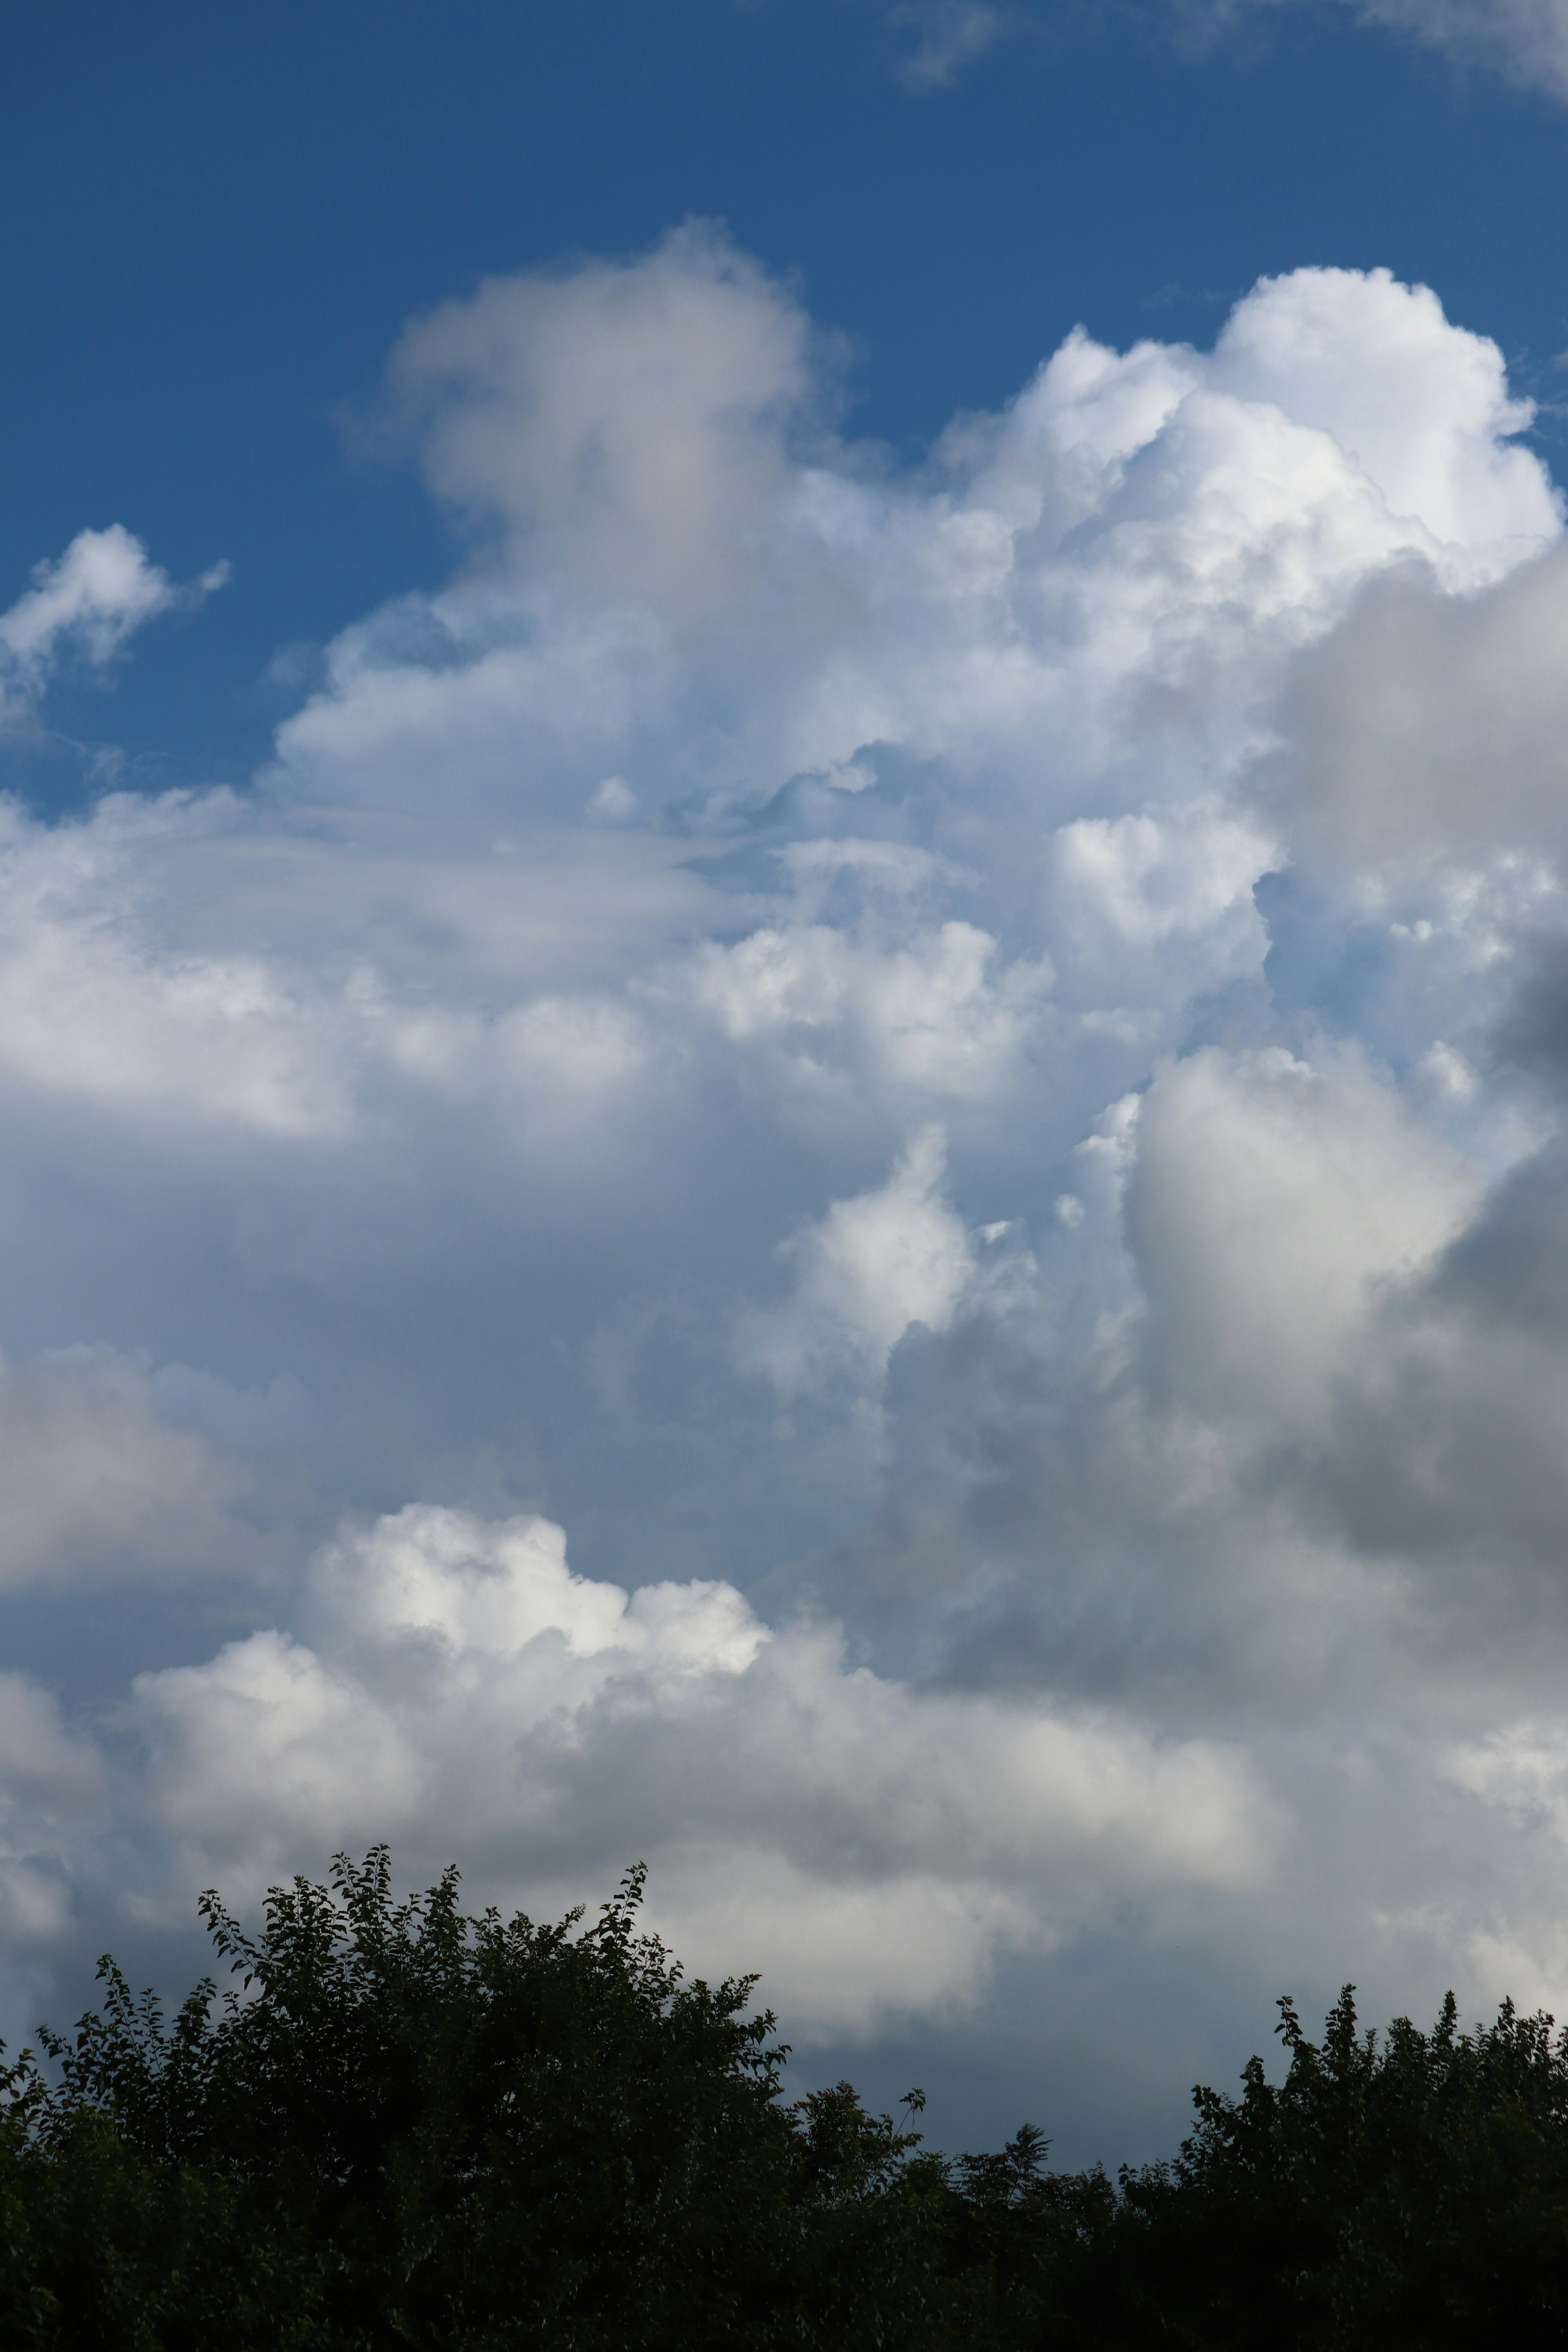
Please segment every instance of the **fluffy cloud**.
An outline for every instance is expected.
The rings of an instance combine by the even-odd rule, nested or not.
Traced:
[[[471,299],[448,304],[407,331],[392,364],[398,403],[426,422],[425,467],[433,489],[485,522],[501,525],[511,567],[621,594],[653,595],[661,607],[690,617],[718,610],[753,569],[757,539],[783,487],[778,434],[804,411],[812,386],[805,317],[714,230],[695,225],[671,236],[649,262],[636,266],[593,265],[555,279],[492,279]]]
[[[0,1680],[0,1932],[13,1958],[58,1942],[71,1921],[73,1863],[103,1822],[107,1778],[101,1758],[89,1741],[70,1733],[53,1698],[22,1675],[6,1673]]]
[[[769,1374],[785,1395],[843,1365],[871,1374],[884,1370],[892,1346],[916,1321],[937,1332],[946,1330],[976,1268],[969,1233],[939,1195],[947,1144],[942,1129],[931,1125],[912,1138],[885,1186],[852,1199],[834,1202],[822,1221],[783,1245],[796,1272],[793,1295],[785,1307],[751,1315],[741,1334],[741,1360]]]
[[[494,287],[413,333],[404,368],[451,393],[451,420],[435,427],[436,480],[507,528],[445,596],[391,606],[334,648],[326,688],[280,730],[273,790],[289,799],[422,807],[436,772],[448,810],[576,824],[611,774],[644,811],[758,809],[788,786],[837,806],[895,756],[987,772],[990,792],[1075,814],[1109,765],[1142,763],[1151,797],[1253,744],[1286,659],[1333,623],[1367,577],[1400,557],[1420,559],[1449,587],[1495,578],[1559,531],[1557,499],[1536,458],[1510,445],[1531,412],[1508,398],[1495,347],[1448,325],[1433,298],[1378,272],[1310,271],[1258,286],[1208,357],[1147,344],[1118,356],[1077,332],[1005,415],[954,428],[931,486],[879,479],[828,441],[801,442],[806,334],[795,306],[704,234],[684,232],[636,270],[593,269],[582,282]],[[591,376],[592,464],[563,446],[578,368]],[[659,485],[709,484],[669,538]],[[624,332],[641,361],[618,372],[602,363],[605,341]],[[703,332],[687,309],[726,326],[709,384]],[[1387,394],[1369,394],[1350,352],[1364,349]],[[668,356],[655,369],[643,346],[658,335]]]
[[[332,1546],[316,1560],[303,1601],[314,1647],[271,1630],[230,1645],[209,1663],[142,1675],[127,1717],[145,1778],[120,1796],[121,1816],[142,1805],[181,1848],[181,1876],[223,1874],[253,1895],[296,1853],[333,1839],[393,1834],[405,1854],[436,1863],[459,1813],[478,1887],[506,1894],[615,1868],[634,1850],[654,1861],[659,1916],[721,1966],[744,1957],[744,1889],[801,1916],[830,1918],[828,1969],[819,1975],[805,1935],[773,1960],[779,1990],[807,2025],[866,2030],[889,2009],[972,1997],[997,1946],[1045,1946],[1104,1902],[1169,1885],[1248,1888],[1266,1876],[1273,1812],[1241,1758],[1211,1742],[1160,1743],[1113,1719],[918,1693],[846,1665],[834,1639],[807,1626],[771,1633],[732,1587],[714,1581],[622,1590],[572,1575],[561,1529],[536,1518],[488,1524],[451,1511],[415,1506]],[[935,1946],[910,1951],[899,1927],[929,1912],[939,1925]]]
[[[66,650],[73,650],[89,664],[100,668],[110,661],[138,627],[174,606],[196,602],[227,580],[227,565],[215,565],[191,588],[177,591],[162,570],[149,562],[144,546],[120,525],[80,531],[57,562],[41,562],[34,572],[32,586],[0,616],[0,727],[16,724],[32,708]]]
[[[53,826],[10,804],[0,825],[0,1440],[10,1738],[0,1757],[1,1927],[30,1989],[123,1931],[156,1942],[199,1883],[254,1891],[340,1843],[389,1834],[411,1871],[463,1855],[477,1895],[564,1903],[647,1853],[661,1918],[706,1966],[761,1965],[796,2028],[868,2034],[921,2016],[972,2032],[984,1990],[1022,2046],[1068,2014],[1086,2051],[1194,1953],[1264,2015],[1279,1966],[1419,2005],[1449,1975],[1485,1999],[1512,1953],[1546,1984],[1568,1941],[1521,1825],[1558,1801],[1563,1593],[1563,903],[1559,810],[1561,507],[1493,345],[1383,271],[1301,270],[1248,293],[1210,352],[1069,337],[1000,415],[961,419],[916,469],[834,436],[834,352],[796,300],[710,229],[688,227],[645,258],[492,283],[411,328],[394,360],[388,412],[472,537],[456,578],[356,623],[247,793],[112,798]],[[14,690],[37,704],[61,648],[105,653],[172,593],[125,535],[97,535],[7,616]],[[137,1604],[119,1680],[73,1657],[69,1591]]]
[[[0,1588],[183,1578],[265,1565],[266,1545],[245,1512],[253,1484],[244,1462],[197,1430],[169,1425],[159,1414],[156,1391],[144,1370],[100,1350],[82,1349],[22,1365],[0,1365],[0,1485],[5,1498],[0,1520]]]
[[[818,923],[762,928],[731,947],[707,946],[685,978],[699,1006],[731,1042],[775,1050],[789,1080],[815,1097],[869,1084],[889,1098],[994,1100],[1005,1096],[1041,1025],[1053,975],[1047,961],[1021,958],[996,972],[997,940],[961,919],[907,934],[907,944],[896,948],[867,942],[845,928]],[[832,845],[847,852],[876,845]]]
[[[1445,598],[1426,573],[1394,572],[1367,584],[1350,620],[1323,642],[1291,683],[1279,786],[1291,802],[1300,849],[1316,859],[1398,877],[1458,865],[1463,871],[1523,852],[1562,853],[1561,745],[1563,727],[1563,649],[1568,639],[1568,572],[1560,546],[1521,567],[1493,595],[1473,599]]]
[[[1212,1419],[1259,1412],[1300,1432],[1320,1419],[1363,1334],[1370,1294],[1429,1262],[1459,1225],[1479,1188],[1461,1165],[1451,1164],[1352,1050],[1322,1051],[1316,1067],[1276,1045],[1237,1055],[1209,1046],[1160,1069],[1142,1106],[1126,1219],[1148,1308],[1142,1340],[1156,1389]]]

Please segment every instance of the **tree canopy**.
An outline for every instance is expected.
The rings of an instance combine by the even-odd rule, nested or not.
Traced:
[[[704,2352],[705,2347],[1414,2347],[1568,2345],[1568,2039],[1505,2004],[1493,2026],[1460,2032],[1451,1996],[1433,2030],[1362,2031],[1348,1987],[1313,2043],[1289,2000],[1279,2005],[1288,2070],[1277,2084],[1255,2057],[1235,2098],[1200,2086],[1194,2131],[1171,2162],[1123,2171],[1052,2172],[1041,2131],[1026,2125],[1002,2151],[945,2158],[923,2147],[911,2091],[901,2119],[869,2113],[848,2083],[791,2100],[773,2017],[754,2005],[755,1978],[695,1982],[639,1921],[640,1868],[592,1924],[463,1914],[455,1868],[426,1893],[395,1901],[387,1852],[272,1892],[254,1936],[210,1893],[200,1906],[227,1984],[205,1978],[170,2018],[105,1958],[100,2008],[0,2069],[0,2325],[6,2346],[132,2352],[310,2352],[407,2345],[447,2352]]]

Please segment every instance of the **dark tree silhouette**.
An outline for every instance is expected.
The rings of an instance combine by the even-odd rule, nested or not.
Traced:
[[[1284,2081],[1250,2061],[1237,2099],[1199,2088],[1195,2128],[1173,2161],[1120,2174],[1050,2172],[1042,2134],[1027,2126],[1001,2152],[944,2159],[921,2146],[911,2092],[903,2122],[868,2113],[849,2084],[788,2101],[784,2050],[750,1979],[690,1983],[659,1941],[639,1930],[640,1867],[593,1925],[462,1914],[455,1869],[426,1893],[395,1903],[386,1851],[272,1893],[254,1937],[209,1893],[200,1906],[229,1985],[203,1980],[170,2021],[105,1958],[100,2008],[0,2071],[0,2343],[67,2352],[323,2352],[411,2346],[441,2352],[704,2352],[708,2347],[1146,2352],[1146,2347],[1531,2347],[1568,2345],[1568,2041],[1506,2004],[1492,2027],[1460,2032],[1451,1997],[1429,2035],[1400,2019],[1383,2035],[1360,2031],[1348,1986],[1315,2044],[1283,2001]]]

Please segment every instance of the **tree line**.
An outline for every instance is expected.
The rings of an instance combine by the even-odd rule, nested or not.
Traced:
[[[1288,2000],[1279,2005],[1288,2067],[1279,2084],[1252,2059],[1237,2098],[1199,2087],[1193,2132],[1169,2162],[1108,2172],[1051,2170],[1043,2134],[1027,2125],[1000,2151],[947,2158],[923,2146],[912,2092],[900,2118],[870,2113],[847,2082],[792,2100],[773,2015],[754,2011],[755,1978],[693,1982],[639,1920],[640,1867],[593,1925],[462,1913],[455,1867],[426,1893],[395,1901],[386,1849],[272,1892],[254,1937],[209,1893],[199,1906],[229,1983],[204,1979],[171,2019],[105,1958],[100,2008],[0,2067],[0,2343],[56,2352],[502,2352],[943,2351],[1136,2352],[1153,2347],[1415,2347],[1568,2346],[1568,2035],[1505,2004],[1493,2025],[1461,2032],[1451,1995],[1434,2029],[1362,2030],[1348,1986],[1314,2042]]]

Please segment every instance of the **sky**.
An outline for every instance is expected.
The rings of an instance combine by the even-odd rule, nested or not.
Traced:
[[[991,2145],[1028,2116],[1067,2163],[1168,2152],[1196,2079],[1232,2083],[1288,1991],[1311,2014],[1353,1979],[1365,2014],[1568,2005],[1568,7],[1560,0],[1128,0],[1126,6],[814,0],[205,11],[168,2],[135,23],[106,6],[32,12],[0,90],[0,2035],[79,2012],[103,1948],[175,1993],[199,1971],[198,1891],[254,1908],[274,1881],[384,1838],[405,1884],[460,1863],[469,1897],[554,1914],[649,1863],[649,1917],[696,1972],[760,1969],[803,2083],[848,2074],[881,2103],[921,2082],[942,2145]]]

